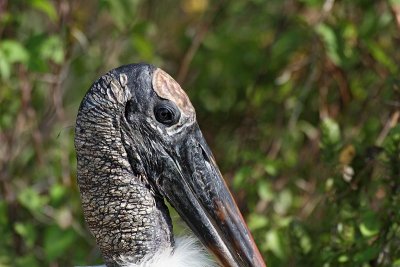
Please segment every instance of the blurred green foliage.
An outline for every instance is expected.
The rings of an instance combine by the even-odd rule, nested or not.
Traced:
[[[101,259],[94,242],[84,224],[76,181],[76,162],[73,144],[74,119],[81,99],[94,80],[109,69],[128,63],[145,61],[162,67],[178,80],[189,94],[196,109],[199,122],[207,139],[269,266],[400,266],[400,81],[399,77],[400,1],[330,0],[243,0],[231,1],[191,0],[144,1],[138,0],[63,1],[37,0],[1,0],[0,8],[0,266],[69,266],[99,263]]]

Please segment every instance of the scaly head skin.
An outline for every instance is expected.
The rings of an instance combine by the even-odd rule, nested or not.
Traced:
[[[148,80],[142,84],[151,85],[152,73],[155,69],[149,65],[141,68],[136,68],[126,74],[114,70],[101,77],[92,87],[82,102],[77,119],[75,143],[78,159],[78,181],[81,194],[82,204],[86,220],[103,254],[106,263],[110,266],[118,266],[117,259],[122,256],[132,257],[133,261],[138,261],[148,253],[153,253],[161,246],[173,246],[173,241],[171,220],[162,198],[149,184],[143,165],[134,147],[130,147],[131,161],[136,157],[135,167],[132,166],[128,158],[127,147],[131,146],[128,142],[124,133],[128,123],[124,116],[127,103],[132,97],[146,97],[145,90],[131,92],[128,87],[142,87],[142,85],[134,84],[136,80]],[[131,81],[128,85],[128,74]]]
[[[157,250],[174,246],[171,220],[163,198],[170,202],[205,246],[213,252],[223,266],[248,266],[261,267],[265,265],[232,197],[229,192],[197,124],[194,109],[189,99],[179,85],[166,72],[146,64],[133,64],[117,68],[102,76],[90,89],[83,100],[77,118],[75,143],[78,160],[78,181],[86,221],[98,244],[108,266],[120,266],[119,260],[121,256],[128,258],[133,262],[139,262],[146,256],[154,254]]]

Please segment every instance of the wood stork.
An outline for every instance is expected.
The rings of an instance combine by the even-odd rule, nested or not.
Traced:
[[[82,101],[77,117],[75,137],[78,165],[78,180],[85,219],[101,251],[106,266],[114,267],[119,266],[212,266],[205,255],[190,239],[174,240],[171,219],[164,198],[171,204],[200,240],[215,256],[222,266],[239,267],[243,266],[256,267],[266,267],[264,262],[245,223],[239,210],[224,181],[211,152],[196,122],[195,111],[189,99],[178,83],[163,70],[147,64],[132,64],[113,69],[101,77],[94,83]]]

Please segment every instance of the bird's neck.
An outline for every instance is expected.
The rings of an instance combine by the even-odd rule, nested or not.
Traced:
[[[174,240],[172,233],[172,225],[168,211],[162,199],[154,198],[153,193],[140,183],[127,184],[110,186],[107,190],[100,190],[85,198],[84,190],[82,193],[82,201],[84,205],[86,220],[91,230],[102,253],[106,265],[116,267],[121,265],[122,261],[128,261],[134,263],[139,263],[145,258],[150,257],[161,249],[172,248]],[[118,183],[121,181],[130,179],[129,176],[118,177],[114,176],[112,181]],[[100,203],[101,207],[93,207],[93,201]],[[133,180],[138,177],[132,177]]]
[[[120,259],[127,259],[131,262],[140,262],[144,257],[152,254],[163,248],[173,247],[174,243],[171,220],[163,199],[153,191],[144,174],[133,170],[129,162],[127,154],[123,144],[123,137],[120,130],[120,120],[111,114],[116,111],[106,112],[93,106],[98,105],[105,96],[99,95],[102,91],[98,90],[87,96],[86,105],[81,106],[77,121],[75,143],[77,149],[78,165],[78,180],[82,201],[82,205],[87,223],[101,251],[107,266],[121,266]],[[117,105],[108,108],[124,108]]]

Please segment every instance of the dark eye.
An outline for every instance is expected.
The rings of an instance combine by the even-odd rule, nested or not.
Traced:
[[[166,104],[158,104],[154,109],[155,117],[157,121],[164,124],[168,126],[171,126],[179,121],[179,119],[180,115],[178,110],[174,107],[170,105]]]

